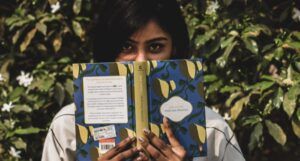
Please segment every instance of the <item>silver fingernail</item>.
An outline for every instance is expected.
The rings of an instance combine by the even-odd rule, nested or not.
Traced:
[[[142,143],[145,141],[142,137],[139,137],[138,140]]]
[[[150,135],[150,130],[146,128],[142,130],[144,131],[144,133],[148,135],[149,133]]]

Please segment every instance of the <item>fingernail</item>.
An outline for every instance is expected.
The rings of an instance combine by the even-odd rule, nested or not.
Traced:
[[[128,137],[125,139],[127,142],[131,140],[131,139],[132,138]]]
[[[150,130],[145,128],[144,130],[143,128],[144,133],[148,135],[149,133],[150,135]]]
[[[145,141],[142,137],[139,137],[138,140],[142,143]]]
[[[137,139],[135,138],[137,137],[134,136],[130,137],[131,142],[132,141],[135,141]]]
[[[138,161],[142,161],[142,157],[138,157],[137,160]]]

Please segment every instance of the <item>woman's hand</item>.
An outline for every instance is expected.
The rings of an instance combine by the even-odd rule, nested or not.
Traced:
[[[141,143],[143,147],[150,155],[154,160],[161,161],[183,161],[185,158],[186,153],[185,149],[181,145],[175,137],[170,126],[166,117],[164,117],[163,120],[163,125],[169,141],[171,145],[166,144],[163,140],[159,139],[157,136],[147,129],[144,130],[145,135],[147,139],[142,138],[138,138]]]
[[[98,157],[98,161],[118,161],[125,160],[131,158],[139,153],[139,150],[135,147],[130,146],[135,142],[135,137],[131,138],[128,137],[122,141],[113,148],[108,151],[99,158]]]

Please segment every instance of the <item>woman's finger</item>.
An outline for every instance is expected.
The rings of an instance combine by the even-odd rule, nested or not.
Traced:
[[[136,147],[132,147],[134,148],[131,148],[122,152],[121,152],[114,157],[113,156],[112,160],[116,160],[118,161],[127,159],[132,157],[138,153],[139,152],[137,148]]]
[[[147,140],[141,137],[138,138],[141,144],[145,151],[146,150],[154,160],[161,161],[167,161],[166,157],[159,151],[147,141],[145,141]]]
[[[163,119],[163,126],[165,130],[167,136],[170,143],[173,147],[181,146],[181,145],[177,139],[175,137],[173,133],[167,118],[165,116]]]
[[[136,161],[148,161],[149,159],[143,152],[139,152],[139,155],[133,160]]]
[[[144,129],[144,133],[145,135],[149,140],[152,145],[153,145],[163,153],[166,157],[171,156],[173,155],[173,151],[172,150],[164,141],[159,138],[153,133],[149,130],[148,129]]]
[[[123,151],[130,145],[134,142],[136,138],[135,137],[131,138],[129,137],[125,139],[118,144],[113,148],[111,149],[103,155],[101,157],[102,159],[106,159],[108,160],[112,158],[118,154],[119,153]]]

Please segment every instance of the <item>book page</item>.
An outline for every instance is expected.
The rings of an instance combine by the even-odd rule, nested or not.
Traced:
[[[86,124],[107,124],[114,123],[112,124],[123,123],[127,123],[128,121],[127,97],[126,76],[94,76],[92,77],[84,77],[83,80],[84,109],[84,116]]]

